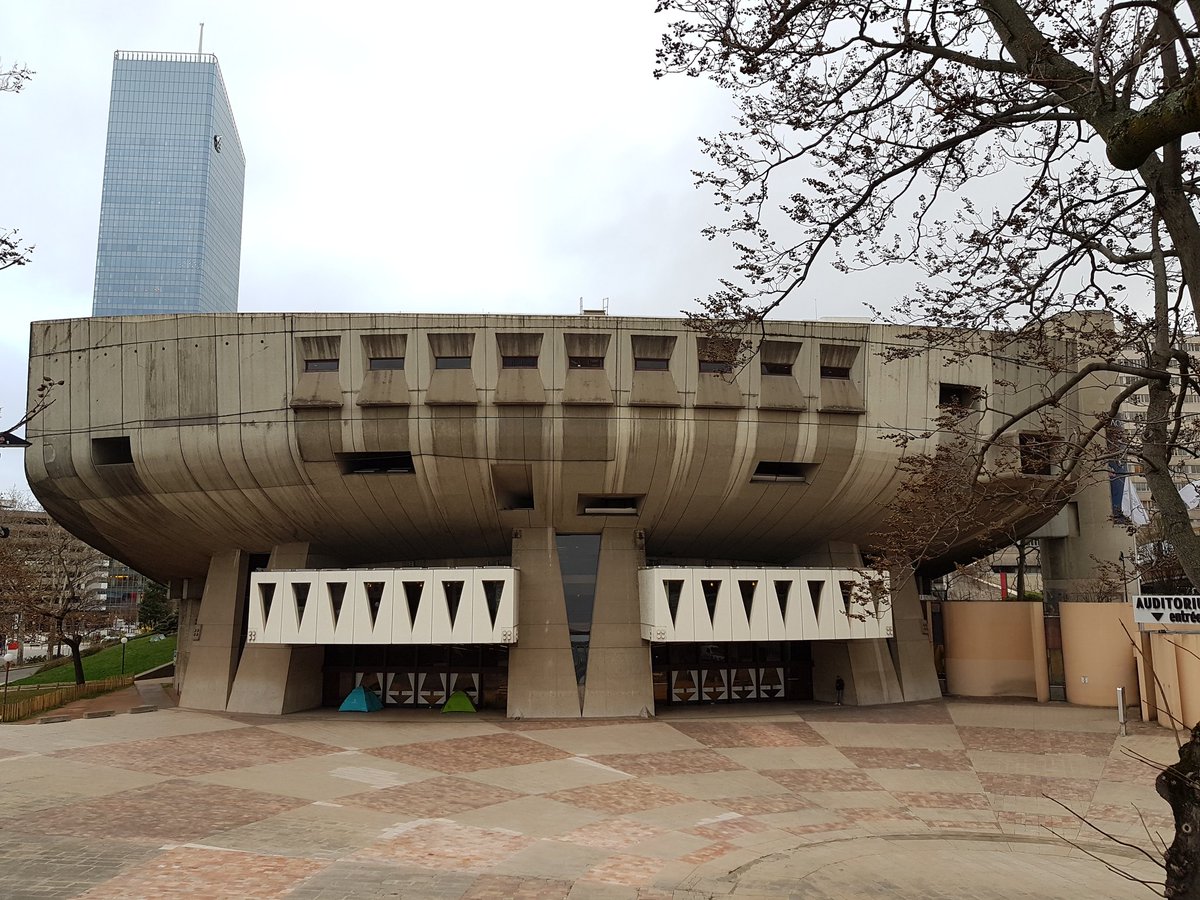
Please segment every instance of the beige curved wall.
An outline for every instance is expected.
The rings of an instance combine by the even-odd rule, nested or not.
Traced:
[[[946,651],[945,664],[949,693],[967,696],[1005,696],[1036,697],[1033,633],[1031,627],[1031,608],[1042,604],[1022,602],[948,602],[942,604]]]
[[[758,364],[740,366],[724,380],[701,370],[702,340],[682,320],[649,318],[330,314],[104,317],[36,323],[31,327],[30,383],[62,382],[51,405],[29,424],[25,460],[30,487],[49,513],[84,540],[159,580],[204,575],[212,557],[236,548],[265,553],[278,543],[306,543],[346,565],[402,564],[451,557],[508,558],[514,529],[549,526],[566,533],[597,533],[606,525],[642,530],[650,556],[783,563],[832,541],[860,544],[877,530],[884,505],[901,485],[903,449],[878,436],[894,430],[922,432],[937,419],[941,382],[982,387],[999,409],[1027,402],[1009,384],[1043,384],[1046,373],[982,359],[954,362],[940,350],[884,364],[875,348],[904,341],[901,329],[858,323],[774,322],[764,357],[785,358],[791,374],[764,374]],[[588,514],[585,500],[592,496],[635,499],[633,515]],[[363,454],[411,454],[408,467],[354,469]],[[757,468],[782,462],[800,467],[783,479]],[[821,378],[822,366],[846,367],[850,378]],[[536,368],[507,368],[511,356],[536,361]],[[572,358],[599,359],[602,368],[575,368]],[[642,370],[642,359],[666,360],[666,368]]]
[[[1131,606],[1124,603],[1064,603],[1060,606],[1066,692],[1068,702],[1087,706],[1116,707],[1116,687],[1125,686],[1127,703],[1132,703],[1137,695],[1136,657],[1134,647],[1122,626],[1122,621],[1130,635],[1136,635]]]

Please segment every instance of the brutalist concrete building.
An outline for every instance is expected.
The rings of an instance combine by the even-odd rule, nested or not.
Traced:
[[[169,585],[182,604],[178,677],[183,707],[276,714],[336,703],[360,683],[396,706],[438,705],[457,689],[512,716],[633,716],[672,704],[832,698],[836,677],[845,678],[848,703],[877,703],[938,697],[927,614],[911,578],[888,583],[864,566],[861,552],[901,482],[900,449],[885,433],[926,430],[947,398],[985,388],[992,406],[1020,408],[1045,379],[1015,359],[951,363],[938,352],[884,364],[878,351],[902,339],[896,328],[856,323],[772,322],[749,364],[731,369],[709,343],[676,319],[643,318],[332,314],[107,317],[34,323],[30,381],[65,380],[59,398],[28,429],[27,471],[34,493],[50,512],[83,540]],[[1107,516],[1107,485],[1100,485],[1098,513],[1080,499],[1076,517]],[[1081,542],[1078,531],[1054,539]]]

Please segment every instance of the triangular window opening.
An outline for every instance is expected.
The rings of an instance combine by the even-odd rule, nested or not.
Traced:
[[[502,597],[505,581],[485,580],[482,583],[483,589],[492,627],[494,628],[497,620],[498,612]]]
[[[415,623],[420,606],[424,586],[424,582],[420,581],[404,581],[403,585],[405,597],[410,619],[410,627],[415,627]]]
[[[464,586],[464,582],[460,581],[444,581],[442,584],[449,614],[450,622],[452,627],[454,626],[459,609]]]
[[[296,615],[298,624],[302,622],[311,586],[308,582],[299,582],[292,584],[295,603]]]
[[[385,584],[382,582],[364,582],[364,588],[367,598],[372,630],[375,627],[378,615],[381,606]]]
[[[820,620],[821,598],[824,585],[824,581],[808,581],[810,597],[814,612],[814,614],[819,624]]]
[[[336,628],[339,620],[347,587],[347,582],[329,582],[328,589],[333,626]]]
[[[751,619],[756,591],[758,582],[753,580],[747,581],[743,579],[738,582],[744,606],[747,622]]]
[[[668,606],[673,626],[677,623],[677,615],[684,582],[681,580],[664,580],[663,584],[666,593]]]
[[[721,580],[702,580],[701,584],[711,623],[715,618],[715,611],[721,584]]]
[[[276,585],[273,583],[260,583],[259,588],[262,605],[264,626],[270,616]]]
[[[774,586],[781,615],[786,622],[790,590],[792,584],[791,580],[775,580]]]
[[[845,614],[849,617],[851,616],[851,606],[854,586],[854,582],[840,581],[839,586],[843,602]]]

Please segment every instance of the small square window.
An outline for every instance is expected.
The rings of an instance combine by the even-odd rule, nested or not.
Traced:
[[[405,357],[370,357],[368,363],[368,368],[375,371],[398,370],[404,370],[405,366]]]
[[[96,438],[91,439],[92,461],[96,466],[111,465],[132,464],[133,460],[132,456],[130,439],[127,435],[118,437]]]
[[[331,359],[305,359],[304,372],[337,372],[339,369],[339,360],[335,358]]]
[[[758,482],[807,483],[815,467],[813,464],[787,461],[759,461],[751,477],[751,481]]]
[[[831,366],[820,366],[820,378],[841,379],[847,380],[851,378],[851,371],[849,367]]]
[[[634,367],[635,371],[665,371],[669,370],[669,359],[661,358],[650,358],[643,357],[634,359]]]
[[[763,375],[782,376],[792,376],[793,372],[793,363],[769,362],[764,361],[761,365],[761,371]]]
[[[471,356],[439,356],[435,358],[435,369],[457,369],[462,370],[471,368]]]
[[[502,369],[536,369],[538,366],[538,356],[501,356]]]
[[[568,363],[570,369],[600,369],[604,368],[604,357],[596,356],[570,356]]]

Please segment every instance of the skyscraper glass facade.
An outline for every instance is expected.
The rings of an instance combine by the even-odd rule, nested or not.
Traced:
[[[93,315],[213,312],[237,312],[245,159],[216,56],[210,54],[119,51],[115,54],[102,196]]]

